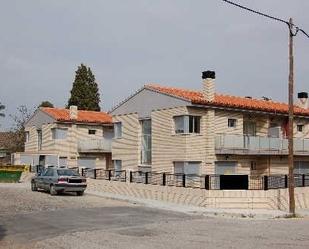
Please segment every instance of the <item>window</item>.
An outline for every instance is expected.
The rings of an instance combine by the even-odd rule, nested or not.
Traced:
[[[89,136],[90,135],[95,135],[96,134],[96,130],[90,129],[88,131]]]
[[[44,174],[44,176],[53,176],[54,174],[54,170],[52,169],[47,169]]]
[[[199,175],[200,173],[200,162],[188,162],[180,161],[178,162],[174,162],[174,173],[177,174],[195,175]]]
[[[175,131],[175,133],[200,133],[200,117],[198,116],[185,115],[181,116],[178,116],[174,117]]]
[[[257,169],[257,163],[255,161],[251,161],[250,168],[251,171],[256,171]]]
[[[42,148],[42,130],[37,130],[38,140],[38,150],[41,150]]]
[[[147,165],[151,164],[151,155],[152,143],[151,120],[142,120],[141,123],[142,134],[141,137],[142,141],[141,142],[141,164],[145,164]]]
[[[303,132],[304,126],[305,125],[297,125],[297,131],[299,132]]]
[[[66,139],[67,135],[67,133],[68,129],[64,128],[53,128],[52,131],[52,138],[55,139]]]
[[[121,176],[122,165],[122,161],[120,160],[114,160],[114,166],[115,176]]]
[[[114,138],[121,138],[122,136],[122,123],[120,122],[116,122],[118,123],[114,123]]]
[[[236,126],[237,120],[235,119],[228,119],[228,127],[231,128],[236,128]]]
[[[25,142],[29,142],[29,131],[26,131],[25,134]]]

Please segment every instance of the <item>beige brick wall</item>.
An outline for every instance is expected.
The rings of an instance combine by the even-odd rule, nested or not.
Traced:
[[[138,151],[139,144],[139,140],[140,126],[137,114],[130,114],[126,115],[121,115],[113,117],[113,122],[122,122],[122,138],[113,138],[112,149],[112,160],[122,160],[122,168],[126,170],[136,170],[139,162],[139,149]]]
[[[228,156],[228,158],[215,154],[215,138],[216,134],[230,134],[243,135],[243,121],[251,121],[256,122],[256,131],[258,136],[267,136],[270,122],[276,122],[280,124],[284,122],[284,117],[271,117],[267,115],[257,115],[239,112],[219,110],[183,106],[185,107],[179,107],[152,111],[151,115],[152,125],[152,170],[159,172],[173,172],[173,161],[201,161],[201,174],[214,174],[215,161],[237,161],[237,173],[244,174],[250,174],[250,167],[252,161],[256,162],[257,166],[255,173],[265,174],[276,173],[286,173],[287,168],[286,160],[275,156]],[[114,116],[114,122],[122,121],[123,125],[123,137],[120,139],[114,139],[113,148],[113,160],[117,159],[122,160],[124,169],[136,170],[140,163],[140,155],[141,129],[138,114],[118,115]],[[179,115],[196,115],[201,117],[201,124],[200,134],[175,134],[175,130],[173,117]],[[228,118],[232,118],[237,120],[237,126],[234,128],[228,128]],[[274,169],[269,169],[269,165],[274,165]],[[304,134],[307,134],[307,127]],[[301,121],[297,120],[298,124]]]
[[[55,154],[61,157],[67,157],[67,162],[69,167],[77,167],[77,160],[79,156],[91,156],[96,158],[96,163],[97,167],[106,167],[106,154],[94,155],[86,154],[80,155],[78,151],[78,141],[82,140],[93,139],[102,139],[105,128],[101,125],[70,124],[58,123],[54,123],[52,124],[43,124],[41,128],[42,130],[42,150],[38,151],[38,140],[37,129],[35,126],[25,128],[29,133],[29,141],[25,143],[25,152],[31,154],[31,153],[36,154]],[[67,133],[67,137],[64,139],[52,139],[52,128],[64,128],[68,129]],[[88,132],[89,129],[96,129],[96,135],[89,135]]]
[[[219,190],[210,190],[175,187],[151,185],[139,184],[131,183],[88,179],[88,190],[132,197],[143,199],[154,200],[178,204],[209,208],[236,209],[258,209],[281,210],[288,211],[288,189],[272,190],[265,191],[263,190],[248,190],[250,191],[232,190],[225,191]],[[309,187],[303,188],[296,188],[295,191],[296,209],[300,209],[309,208]]]

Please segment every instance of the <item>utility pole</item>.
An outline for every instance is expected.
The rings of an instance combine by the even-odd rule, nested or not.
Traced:
[[[293,43],[293,39],[295,35],[294,33],[293,35],[293,21],[291,17],[289,20],[289,77],[288,90],[289,88],[288,94],[289,103],[288,126],[288,150],[289,154],[288,155],[289,183],[288,188],[289,186],[289,212],[291,215],[295,215],[295,198],[294,189],[295,185],[294,176],[294,149],[293,142],[294,130],[293,126],[294,120],[294,105],[293,101],[294,91],[294,64]]]

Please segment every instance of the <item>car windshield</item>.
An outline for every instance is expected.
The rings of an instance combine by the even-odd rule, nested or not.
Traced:
[[[72,170],[68,169],[60,169],[62,170],[57,170],[57,174],[60,176],[78,176],[80,175],[76,172]]]

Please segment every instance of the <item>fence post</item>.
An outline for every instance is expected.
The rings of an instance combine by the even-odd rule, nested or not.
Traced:
[[[145,184],[148,184],[148,172],[145,172]]]
[[[96,169],[94,169],[94,179],[96,179],[97,175]]]
[[[131,170],[129,173],[129,182],[132,183],[133,181],[133,172]]]
[[[185,187],[186,185],[186,176],[184,173],[182,176],[182,186]]]
[[[206,190],[210,190],[210,175],[206,175],[205,178],[205,188]]]
[[[268,190],[268,176],[265,175],[264,178],[264,190]]]
[[[285,188],[288,188],[288,175],[285,175]]]
[[[165,186],[166,184],[166,175],[164,172],[162,175],[162,185]]]
[[[302,185],[304,188],[306,184],[305,183],[305,174],[303,174],[302,177]]]
[[[110,182],[111,178],[111,170],[108,170],[108,179]]]

